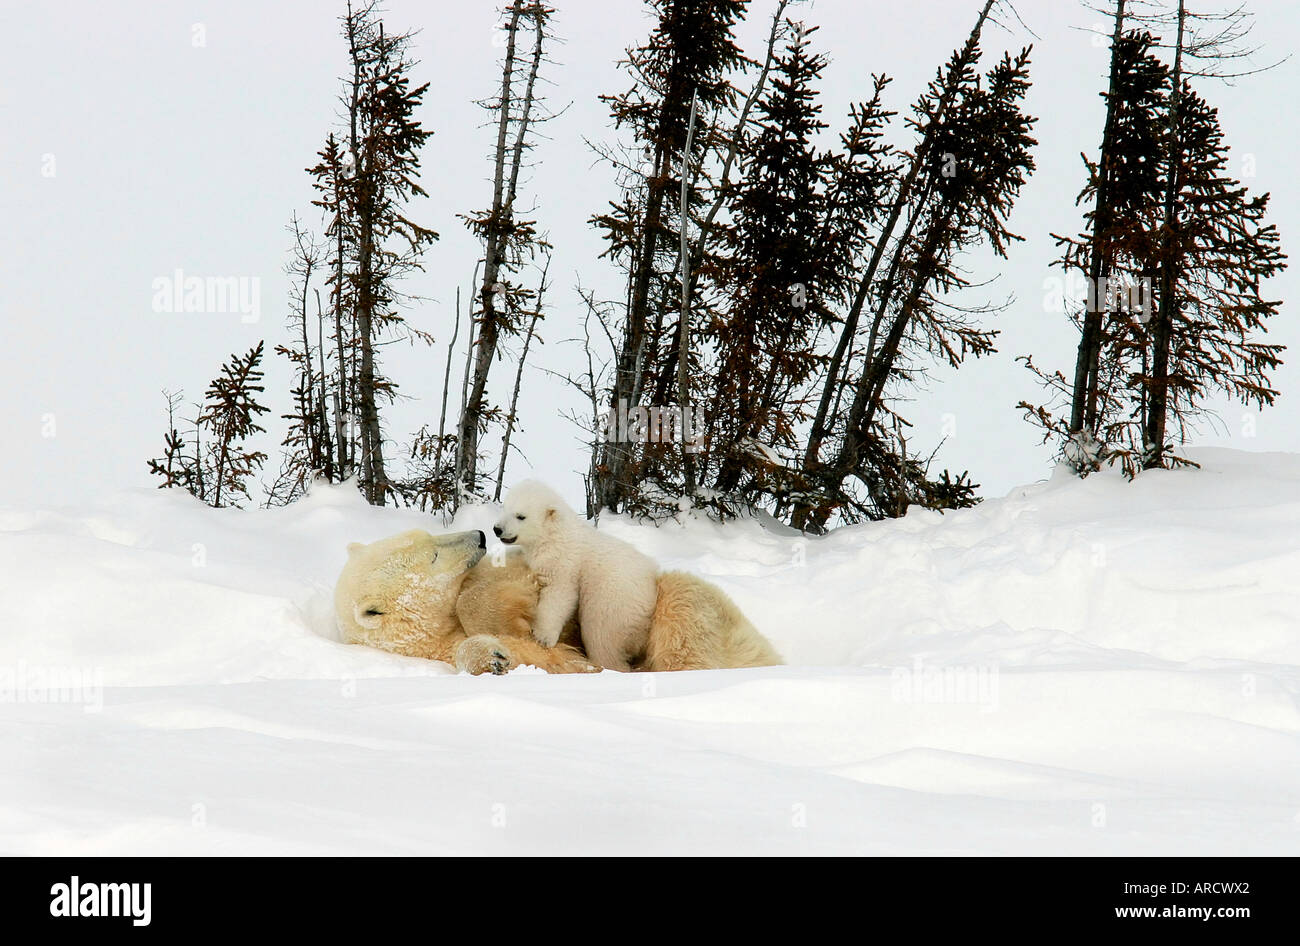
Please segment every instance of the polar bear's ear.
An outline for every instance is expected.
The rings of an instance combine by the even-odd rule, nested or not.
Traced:
[[[350,557],[354,555],[365,547],[364,543],[356,542],[348,543],[347,550],[348,554]]]
[[[383,612],[378,603],[374,601],[368,600],[354,605],[354,619],[359,626],[373,630],[381,627]]]
[[[547,509],[545,515],[545,519],[549,521],[555,518],[557,513],[556,507],[552,506]]]

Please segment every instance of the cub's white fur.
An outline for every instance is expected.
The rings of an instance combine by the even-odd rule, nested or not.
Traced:
[[[526,563],[542,584],[533,631],[534,637],[545,646],[554,646],[567,620],[577,613],[584,648],[591,659],[606,668],[625,671],[644,657],[656,602],[658,570],[657,564],[628,543],[596,530],[569,507],[553,490],[536,480],[523,481],[509,492],[494,532],[505,544],[517,544],[523,552]]]

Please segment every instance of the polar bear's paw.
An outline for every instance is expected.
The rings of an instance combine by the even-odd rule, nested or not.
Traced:
[[[481,634],[467,638],[458,645],[455,652],[455,664],[458,671],[476,675],[487,673],[498,675],[507,673],[517,665],[510,655],[508,647],[499,638],[489,635]]]

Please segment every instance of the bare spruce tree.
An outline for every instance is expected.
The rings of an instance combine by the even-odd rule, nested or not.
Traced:
[[[498,360],[503,339],[524,335],[526,348],[541,312],[537,294],[519,280],[519,269],[549,247],[519,202],[520,176],[531,147],[536,125],[549,117],[542,110],[537,84],[549,36],[548,22],[554,10],[537,0],[514,0],[503,10],[506,45],[502,62],[500,90],[492,99],[480,104],[495,116],[496,137],[492,155],[493,166],[491,203],[486,210],[464,216],[466,224],[482,243],[481,278],[471,304],[470,360],[467,367],[466,398],[458,426],[455,477],[459,489],[454,500],[483,493],[480,438],[491,420],[512,425],[513,407],[508,417],[490,403],[489,380],[493,364]],[[498,469],[503,470],[509,441],[507,432]]]
[[[411,73],[418,64],[408,56],[414,33],[387,33],[375,2],[355,8],[350,1],[341,24],[350,62],[342,97],[347,126],[338,134],[330,133],[311,172],[318,195],[315,203],[325,214],[331,332],[328,347],[324,398],[334,451],[333,470],[338,479],[356,475],[366,501],[380,506],[398,494],[401,483],[389,476],[381,409],[396,396],[396,384],[383,374],[379,358],[380,345],[393,337],[429,343],[431,337],[406,323],[399,310],[411,300],[400,289],[401,278],[422,267],[423,254],[438,235],[410,218],[411,201],[427,194],[419,183],[420,153],[430,134],[415,117],[429,86],[412,84]]]
[[[275,351],[287,360],[293,372],[294,385],[290,390],[292,412],[281,416],[290,423],[282,445],[283,457],[280,470],[267,492],[267,505],[286,505],[304,494],[316,476],[329,483],[336,480],[333,434],[328,403],[325,331],[326,319],[319,291],[312,286],[313,276],[318,275],[324,260],[325,247],[314,239],[294,215],[288,228],[293,238],[290,261],[285,268],[290,280],[290,343],[278,345]]]

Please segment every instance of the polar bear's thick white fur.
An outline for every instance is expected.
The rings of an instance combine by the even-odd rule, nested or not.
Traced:
[[[532,665],[553,673],[583,673],[598,669],[580,649],[580,634],[575,622],[567,626],[557,646],[545,648],[530,634],[540,585],[516,551],[503,557],[483,558],[483,533],[469,532],[435,536],[419,529],[368,544],[353,543],[335,588],[337,621],[346,642],[376,647],[399,654],[449,662],[467,673],[506,673],[518,665]],[[636,669],[651,671],[699,670],[767,666],[782,663],[779,655],[720,588],[685,572],[664,572],[658,577],[658,593],[644,661]]]
[[[557,646],[545,649],[530,636],[537,599],[538,584],[518,553],[485,559],[483,532],[474,531],[435,536],[417,528],[370,544],[352,543],[335,588],[336,617],[345,642],[371,646],[402,655],[444,661],[465,672],[501,674],[526,663],[554,673],[582,673],[598,669],[579,651],[576,625],[568,627]]]
[[[493,530],[503,543],[517,545],[523,552],[525,562],[542,584],[532,634],[544,646],[554,646],[567,622],[576,615],[586,653],[594,661],[607,668],[625,671],[644,660],[657,598],[658,564],[628,543],[598,531],[577,515],[554,490],[532,479],[515,486],[506,497],[502,515]]]

